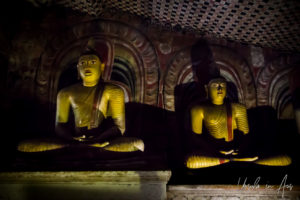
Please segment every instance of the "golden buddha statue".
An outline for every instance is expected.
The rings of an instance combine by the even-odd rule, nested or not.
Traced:
[[[124,92],[120,87],[109,82],[105,82],[101,79],[101,75],[104,70],[105,66],[97,52],[93,50],[89,50],[80,56],[77,67],[82,82],[60,90],[57,96],[56,123],[56,133],[63,140],[51,139],[22,141],[18,146],[18,150],[24,152],[37,152],[58,149],[74,145],[85,145],[104,149],[109,151],[126,152],[144,150],[144,144],[142,140],[135,138],[123,137],[125,130],[125,111]],[[106,127],[104,121],[110,116],[115,124],[111,127]],[[70,107],[74,114],[75,127],[70,125]]]
[[[226,80],[222,78],[216,78],[211,80],[205,88],[209,98],[208,102],[193,105],[190,110],[191,128],[194,134],[203,134],[203,124],[207,130],[208,134],[207,140],[203,141],[199,147],[199,150],[189,154],[186,159],[185,167],[193,169],[214,166],[233,161],[237,161],[254,162],[261,165],[280,166],[285,166],[291,163],[290,157],[283,155],[276,156],[265,158],[261,158],[258,156],[246,156],[240,155],[239,149],[234,141],[234,130],[237,130],[241,132],[245,135],[249,133],[249,128],[247,116],[247,111],[245,106],[239,103],[232,103],[224,101],[227,92],[226,89]]]

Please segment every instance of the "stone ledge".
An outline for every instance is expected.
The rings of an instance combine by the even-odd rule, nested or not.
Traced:
[[[152,182],[168,182],[171,176],[171,171],[61,171],[57,172],[4,172],[0,173],[0,183],[40,183],[63,182],[135,182],[140,181],[147,182],[151,181]]]
[[[232,200],[258,200],[263,199],[265,200],[282,199],[299,200],[300,196],[300,186],[293,186],[293,189],[291,191],[286,188],[284,192],[281,189],[278,193],[279,185],[273,185],[268,187],[262,186],[258,188],[249,188],[245,189],[241,186],[233,185],[179,185],[173,186],[169,185],[167,189],[167,195],[169,200],[189,199],[214,200],[219,200],[223,199]],[[272,187],[272,189],[269,188]]]
[[[159,199],[164,200],[167,198],[166,191],[166,185],[171,175],[171,171],[69,171],[62,171],[58,172],[4,172],[0,173],[0,199],[19,200],[39,199],[48,200],[52,199],[59,200],[63,200],[67,199],[74,200],[94,200],[99,199],[122,200],[133,200],[138,199],[155,200]]]

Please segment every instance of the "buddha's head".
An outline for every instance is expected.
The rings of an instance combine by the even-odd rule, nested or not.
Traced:
[[[104,71],[105,63],[103,63],[97,54],[92,52],[89,52],[82,54],[79,59],[77,66],[79,74],[83,81],[83,85],[85,86],[90,87],[97,85],[103,71]]]
[[[206,88],[208,95],[208,96],[212,103],[216,105],[222,105],[226,96],[226,86],[227,88],[226,80],[223,78],[215,78],[211,80],[210,80],[208,84],[207,86],[206,84]]]

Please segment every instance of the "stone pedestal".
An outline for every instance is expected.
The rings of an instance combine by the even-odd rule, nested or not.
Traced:
[[[151,200],[166,199],[166,185],[171,175],[171,171],[93,171],[69,172],[63,171],[65,172],[10,172],[0,173],[0,199],[3,200],[44,199],[42,200],[53,199],[57,200],[62,199],[78,200],[80,199],[89,200],[105,199],[120,200],[129,200],[142,199]]]
[[[281,189],[279,185],[278,186],[274,185],[269,185],[268,187],[255,185],[251,186],[244,187],[235,185],[178,185],[174,186],[168,186],[167,196],[168,194],[168,200],[280,200],[286,199],[293,200],[300,200],[300,188],[297,186],[292,186],[292,189],[287,186]]]

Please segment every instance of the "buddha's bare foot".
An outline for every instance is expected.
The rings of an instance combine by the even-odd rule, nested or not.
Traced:
[[[271,166],[287,166],[291,164],[292,163],[292,159],[289,156],[285,155],[278,155],[280,156],[275,156],[267,158],[257,160],[255,163],[257,164]]]
[[[226,163],[230,161],[229,159],[224,159],[212,157],[201,156],[195,155],[191,155],[193,156],[189,156],[186,161],[186,167],[192,169],[203,168],[215,166]]]

